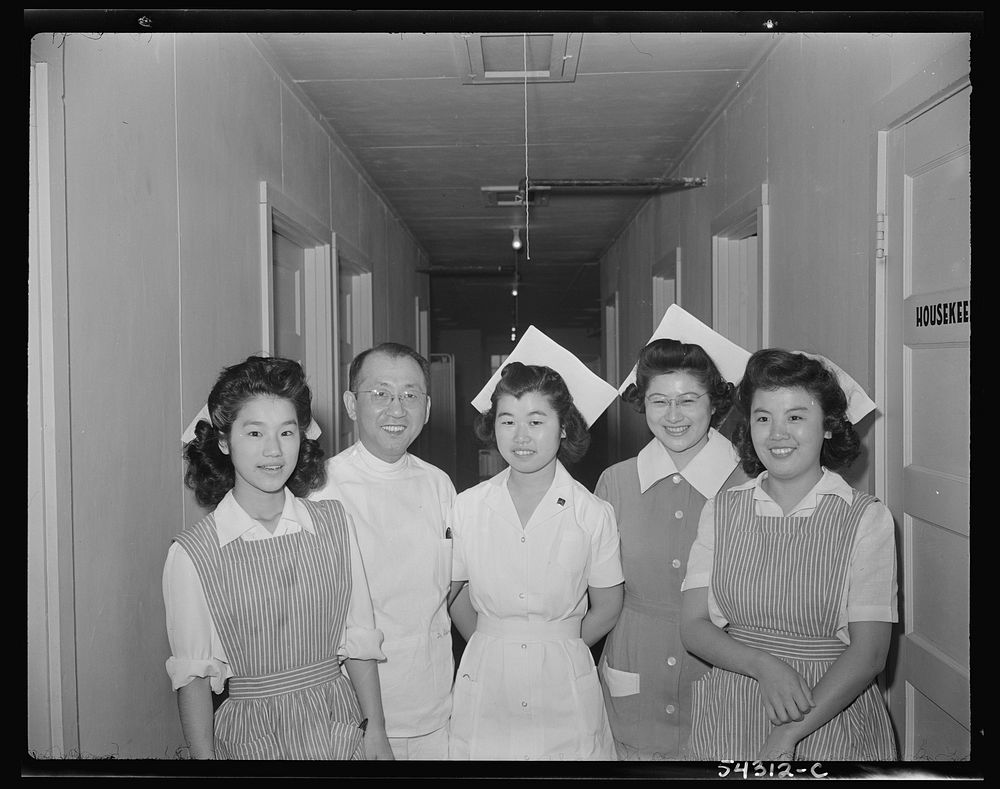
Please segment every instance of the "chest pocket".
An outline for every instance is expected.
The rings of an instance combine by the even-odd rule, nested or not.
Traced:
[[[590,550],[590,545],[586,535],[579,529],[565,530],[556,543],[551,564],[552,569],[575,577],[586,576],[589,568]]]

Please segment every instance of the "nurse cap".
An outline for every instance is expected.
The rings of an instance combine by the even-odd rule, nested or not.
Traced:
[[[799,350],[795,352],[819,361],[831,371],[836,377],[847,398],[848,404],[846,415],[849,421],[855,425],[868,414],[877,408],[875,404],[860,385],[848,374],[829,359],[821,355]]]
[[[720,334],[676,304],[671,304],[665,313],[660,323],[645,345],[659,339],[673,339],[686,344],[697,344],[706,352],[715,364],[723,378],[735,385],[740,382],[751,354],[743,348]],[[617,391],[622,394],[636,381],[637,363]]]
[[[526,365],[548,366],[560,374],[567,386],[575,405],[590,428],[596,420],[618,396],[615,388],[593,372],[573,354],[533,326],[529,326],[511,353],[470,404],[483,414],[491,408],[491,399],[504,368],[512,362],[520,362]]]
[[[184,431],[181,439],[182,443],[186,444],[194,440],[196,427],[199,421],[203,420],[211,424],[211,420],[207,402],[190,423]],[[313,439],[317,439],[321,434],[321,429],[314,419],[311,419],[305,433],[306,438]]]

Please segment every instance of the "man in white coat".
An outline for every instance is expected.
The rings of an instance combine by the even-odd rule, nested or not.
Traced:
[[[339,499],[354,519],[378,628],[384,633],[383,651],[387,659],[379,668],[386,731],[396,759],[448,759],[448,726],[454,670],[450,621],[446,605],[451,575],[451,511],[456,492],[450,478],[441,470],[406,451],[429,420],[429,362],[410,347],[394,343],[384,343],[357,356],[350,366],[349,389],[342,394],[348,415],[357,425],[359,441],[326,461],[327,483],[309,497],[313,499]]]

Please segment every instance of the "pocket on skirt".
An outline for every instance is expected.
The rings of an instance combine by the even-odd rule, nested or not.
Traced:
[[[640,693],[640,675],[636,673],[623,671],[610,667],[606,657],[601,661],[601,675],[610,696],[619,697],[634,695]]]

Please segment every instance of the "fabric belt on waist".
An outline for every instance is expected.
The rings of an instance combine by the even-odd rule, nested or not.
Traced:
[[[307,688],[335,680],[343,676],[338,657],[321,662],[295,668],[269,675],[254,677],[234,676],[229,679],[229,698],[258,698],[279,695]]]
[[[479,614],[477,621],[476,630],[487,635],[505,639],[525,641],[554,641],[577,638],[581,638],[581,620],[577,618],[551,622],[527,622],[509,619],[500,619]]]
[[[734,639],[749,646],[766,651],[776,656],[805,660],[832,660],[840,656],[848,646],[836,638],[814,637],[800,636],[774,632],[751,631],[736,627],[730,627],[727,632]]]
[[[680,607],[678,606],[642,599],[626,591],[624,595],[623,606],[624,607],[636,612],[667,619],[667,620],[679,622],[680,614]]]

